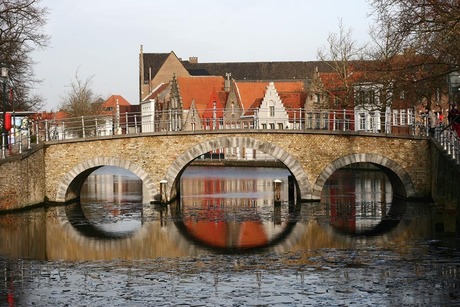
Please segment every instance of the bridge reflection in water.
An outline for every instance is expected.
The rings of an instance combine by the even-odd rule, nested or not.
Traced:
[[[0,224],[7,223],[8,227],[0,227],[0,254],[37,259],[97,260],[104,259],[153,259],[161,257],[187,257],[212,253],[275,252],[291,252],[313,250],[324,248],[355,249],[361,244],[385,245],[392,241],[392,248],[404,248],[408,241],[428,237],[433,232],[433,221],[430,207],[422,204],[393,199],[391,185],[383,173],[375,169],[360,170],[352,168],[343,169],[333,174],[326,185],[321,202],[303,203],[288,202],[288,188],[285,183],[281,192],[282,201],[274,205],[273,194],[273,180],[278,179],[286,183],[290,174],[287,170],[280,168],[243,168],[201,167],[193,166],[183,173],[180,202],[161,206],[142,203],[142,184],[138,178],[119,169],[101,169],[90,177],[83,188],[84,196],[78,204],[54,207],[0,217]]]

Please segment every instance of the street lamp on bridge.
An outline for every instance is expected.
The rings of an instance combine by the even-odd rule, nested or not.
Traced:
[[[6,87],[8,79],[9,69],[8,71],[8,66],[5,64],[0,64],[0,77],[3,84],[3,103],[2,124],[2,158],[5,158],[6,154],[6,148],[8,141],[7,137],[6,122],[6,100],[7,102],[6,93]]]
[[[449,93],[449,103],[452,104],[457,104],[457,103],[456,99],[460,90],[460,73],[456,71],[449,73],[448,77]]]

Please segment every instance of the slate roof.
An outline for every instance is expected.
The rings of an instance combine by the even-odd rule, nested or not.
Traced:
[[[148,81],[149,75],[149,69],[151,69],[151,75],[152,77],[156,75],[164,63],[171,53],[143,53],[144,71],[144,81]]]
[[[328,64],[322,61],[291,61],[269,62],[236,62],[202,63],[192,63],[188,60],[181,60],[181,62],[192,76],[201,76],[212,75],[225,77],[225,73],[231,73],[231,78],[237,80],[275,80],[310,79],[317,67],[319,71],[326,72],[331,72],[332,70]],[[144,71],[144,78],[148,81],[149,71],[149,67],[151,70],[151,75],[155,76],[158,72],[166,60],[173,52],[168,53],[143,53]]]
[[[237,80],[281,80],[304,79],[311,79],[316,68],[320,71],[328,72],[331,71],[331,67],[324,62],[320,61],[311,61],[303,62],[299,61],[287,62],[238,62],[216,63],[191,63],[188,61],[182,61],[182,63],[187,70],[191,73],[197,74],[197,72],[206,73],[210,75],[216,75],[225,77],[225,73],[231,73],[231,78]]]

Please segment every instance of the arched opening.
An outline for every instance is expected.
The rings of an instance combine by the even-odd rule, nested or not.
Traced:
[[[409,198],[415,196],[415,190],[414,185],[408,173],[397,163],[383,156],[376,154],[352,154],[340,158],[334,161],[326,168],[322,172],[318,177],[313,191],[313,196],[315,196],[319,199],[326,180],[337,170],[352,164],[361,163],[368,163],[382,170],[388,177],[392,186],[394,195],[403,198]]]
[[[143,211],[142,182],[139,177],[130,171],[119,167],[111,166],[104,166],[97,168],[85,178],[77,182],[84,182],[78,186],[79,199],[73,203],[69,204],[65,207],[65,212],[67,219],[73,226],[76,230],[86,237],[102,239],[111,239],[124,238],[130,236],[136,232],[141,228],[142,224]]]
[[[329,224],[335,231],[347,235],[364,237],[381,235],[391,231],[401,220],[406,208],[406,201],[399,196],[407,194],[401,179],[391,170],[381,165],[365,162],[357,162],[348,164],[334,171],[328,178],[323,186],[321,197],[321,203],[327,213]]]
[[[289,171],[295,179],[298,199],[311,199],[311,186],[306,173],[298,161],[290,154],[281,148],[268,142],[248,137],[220,137],[213,140],[207,141],[192,147],[186,152],[179,156],[171,166],[167,170],[165,178],[168,184],[170,193],[170,199],[175,198],[179,190],[179,178],[186,167],[197,158],[203,155],[214,152],[217,150],[225,148],[243,148],[255,150],[272,157],[284,165]]]
[[[289,153],[270,143],[247,137],[221,137],[194,146],[176,159],[167,172],[166,181],[171,184],[171,203],[175,208],[177,227],[186,238],[201,246],[222,252],[248,251],[268,247],[278,242],[287,235],[295,222],[294,216],[300,203],[300,195],[309,195],[310,185],[302,167]],[[275,201],[275,188],[279,180],[280,198]]]
[[[112,157],[98,157],[81,163],[73,167],[63,178],[60,182],[57,188],[56,197],[56,202],[72,202],[79,199],[82,185],[90,174],[96,170],[104,166],[113,166],[128,170],[137,176],[142,180],[143,188],[143,202],[150,202],[154,201],[154,197],[157,192],[156,186],[150,177],[142,168],[131,162]]]

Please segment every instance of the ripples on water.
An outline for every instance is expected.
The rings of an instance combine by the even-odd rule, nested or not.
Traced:
[[[456,295],[460,287],[460,258],[458,242],[454,237],[436,232],[437,218],[431,205],[393,198],[391,184],[383,173],[374,169],[344,169],[333,174],[327,183],[320,202],[300,203],[290,197],[289,172],[283,168],[251,168],[189,167],[181,178],[181,199],[166,206],[143,204],[141,181],[131,173],[120,169],[102,168],[88,179],[83,188],[81,202],[64,207],[56,207],[0,216],[0,258],[5,282],[0,287],[0,303],[23,296],[27,290],[41,297],[54,297],[55,302],[69,302],[77,288],[92,286],[87,282],[93,279],[106,294],[112,291],[96,281],[110,279],[109,285],[122,293],[124,288],[116,286],[121,282],[134,285],[146,299],[139,302],[153,302],[145,295],[159,282],[151,282],[173,272],[185,280],[192,278],[195,288],[182,285],[183,296],[200,296],[197,289],[202,289],[209,298],[208,287],[190,275],[209,276],[217,284],[218,276],[232,280],[238,273],[244,283],[264,285],[271,295],[286,297],[299,296],[290,304],[329,302],[333,304],[358,302],[423,304],[428,303],[458,302]],[[280,203],[274,201],[274,179],[283,181]],[[232,304],[236,301],[222,296],[215,286],[210,286],[222,301]],[[256,301],[269,304],[278,302],[266,294]],[[243,289],[227,284],[228,289],[245,294]],[[96,297],[83,296],[81,302],[92,303]],[[180,284],[171,274],[168,287]],[[52,284],[54,296],[47,292],[45,283]],[[101,305],[112,301],[109,294],[101,301]],[[68,296],[61,283],[71,285]],[[118,297],[117,305],[131,301]],[[180,300],[168,299],[177,303],[186,303],[187,299]],[[132,281],[124,281],[129,270]],[[330,292],[336,293],[331,302]],[[27,295],[29,304],[33,299]]]

